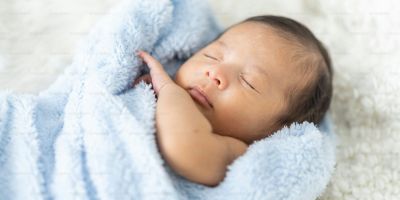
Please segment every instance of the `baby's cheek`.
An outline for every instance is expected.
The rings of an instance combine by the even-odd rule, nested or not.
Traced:
[[[240,132],[246,125],[246,120],[245,120],[240,117],[240,113],[239,115],[229,112],[225,112],[225,114],[220,114],[218,118],[211,124],[214,124],[216,130],[223,132],[227,134],[232,134],[236,132]]]

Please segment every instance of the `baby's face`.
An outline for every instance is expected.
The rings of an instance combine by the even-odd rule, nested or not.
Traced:
[[[254,140],[263,138],[281,127],[273,127],[273,123],[280,112],[284,112],[286,108],[284,96],[289,87],[298,81],[295,71],[290,65],[287,54],[289,50],[287,42],[277,35],[270,27],[253,22],[246,22],[234,26],[227,31],[218,39],[202,49],[185,62],[176,73],[175,80],[177,84],[188,91],[195,101],[198,108],[210,122],[213,128],[213,132],[221,135],[230,136],[241,140],[249,144]],[[207,106],[194,98],[196,92],[191,89],[196,87],[204,93],[212,106]]]

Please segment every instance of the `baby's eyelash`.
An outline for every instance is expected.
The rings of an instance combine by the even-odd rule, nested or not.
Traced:
[[[245,82],[245,83],[251,87],[253,89],[255,89],[244,77],[242,74],[241,77]]]
[[[254,87],[245,79],[243,75],[240,75],[240,76],[245,83],[258,93],[259,93],[258,90],[254,89],[256,88]]]
[[[218,61],[218,59],[207,54],[203,54],[205,57]]]

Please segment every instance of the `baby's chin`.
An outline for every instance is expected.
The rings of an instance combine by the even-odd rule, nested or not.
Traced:
[[[195,104],[198,109],[198,111],[199,109],[201,113],[208,119],[207,114],[208,113],[206,109],[199,103],[196,101],[192,99],[192,100]]]
[[[192,100],[198,109],[209,122],[212,122],[210,121],[211,111],[206,109],[199,103],[192,99]]]

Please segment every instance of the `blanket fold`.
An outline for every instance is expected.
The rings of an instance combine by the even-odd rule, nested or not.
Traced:
[[[325,189],[334,168],[336,140],[329,116],[325,117],[323,123],[317,126],[311,123],[293,124],[278,131],[273,136],[255,142],[249,147],[248,151],[229,166],[225,179],[216,187],[209,187],[190,182],[173,172],[162,158],[158,150],[155,135],[155,117],[156,99],[151,86],[142,82],[134,87],[130,86],[133,80],[147,70],[135,54],[138,49],[151,52],[165,67],[172,77],[180,65],[195,52],[217,37],[221,31],[206,1],[198,0],[125,0],[111,10],[109,14],[96,24],[87,37],[82,40],[72,63],[56,81],[46,90],[37,95],[15,94],[11,91],[0,91],[0,199],[315,199]]]

